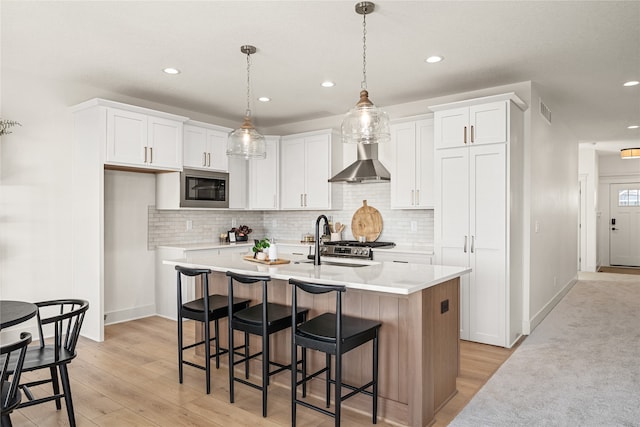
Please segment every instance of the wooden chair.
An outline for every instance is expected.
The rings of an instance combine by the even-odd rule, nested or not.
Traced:
[[[22,372],[29,372],[44,369],[49,369],[51,378],[23,383],[19,385],[28,400],[17,406],[20,408],[55,400],[57,410],[61,410],[61,398],[64,398],[70,425],[72,427],[76,425],[67,365],[76,357],[76,345],[78,341],[85,314],[89,307],[89,303],[85,300],[75,299],[62,299],[36,303],[38,310],[37,318],[40,342],[38,348],[28,348],[26,354]],[[53,395],[35,399],[29,388],[41,385],[51,383],[53,388]],[[43,332],[43,328],[46,324],[53,328],[54,342],[47,345]],[[62,387],[62,393],[60,389],[60,383]]]
[[[292,317],[296,311],[298,303],[297,294],[299,290],[312,294],[322,294],[335,291],[336,297],[336,313],[324,313],[301,324],[292,321],[292,364],[296,363],[297,347],[308,348],[326,353],[326,364],[324,368],[308,375],[304,373],[302,379],[298,382],[296,372],[292,372],[291,383],[292,405],[292,426],[296,426],[296,408],[298,404],[333,417],[335,421],[335,426],[339,426],[341,421],[341,402],[361,392],[372,397],[372,423],[377,424],[378,370],[378,336],[381,323],[377,321],[342,315],[342,295],[346,290],[345,286],[320,284],[305,282],[294,279],[289,279],[289,283],[293,285],[292,300]],[[344,354],[369,341],[373,341],[373,364],[372,381],[359,387],[347,384],[342,382],[342,358]],[[297,387],[316,377],[322,373],[326,373],[326,408],[330,408],[331,390],[330,383],[335,385],[335,404],[333,413],[323,408],[313,405],[306,401],[297,398]],[[331,355],[335,356],[335,379],[331,378]],[[342,387],[351,390],[348,394],[342,396]]]
[[[228,349],[220,347],[219,338],[219,320],[228,316],[230,303],[235,311],[248,307],[250,300],[234,298],[232,302],[224,295],[209,295],[209,283],[208,277],[212,270],[206,269],[198,269],[176,266],[177,276],[178,346],[179,382],[183,384],[183,364],[205,370],[206,384],[206,393],[210,395],[211,387],[211,374],[210,359],[215,357],[217,370],[220,365],[219,356],[227,353]],[[203,295],[208,295],[208,299],[203,297],[187,302],[182,301],[182,290],[183,286],[182,275],[190,277],[202,276]],[[183,342],[183,329],[182,318],[202,322],[204,331],[204,338],[191,344],[185,346]],[[205,356],[204,365],[189,361],[185,361],[183,355],[184,350],[195,347],[204,344]],[[215,353],[211,355],[210,342],[215,342]],[[214,337],[211,336],[210,325],[214,321]]]
[[[1,427],[12,427],[10,415],[15,408],[17,408],[21,401],[21,394],[19,388],[19,383],[28,344],[32,342],[32,337],[30,333],[22,332],[18,341],[0,346],[0,359],[1,363],[0,378],[0,391]]]

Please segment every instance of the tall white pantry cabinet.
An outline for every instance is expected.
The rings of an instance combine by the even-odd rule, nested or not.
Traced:
[[[435,178],[434,241],[435,256],[439,264],[471,267],[473,272],[461,278],[461,339],[510,348],[522,334],[523,314],[523,164],[524,112],[526,105],[513,93],[509,93],[429,107],[434,113]]]

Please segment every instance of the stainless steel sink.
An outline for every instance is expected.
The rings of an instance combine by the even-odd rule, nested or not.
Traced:
[[[341,266],[342,267],[364,267],[372,264],[361,264],[349,262],[338,262],[321,260],[321,265]],[[298,261],[294,262],[294,264],[298,264],[305,263],[313,264],[313,260],[308,260],[304,261]]]

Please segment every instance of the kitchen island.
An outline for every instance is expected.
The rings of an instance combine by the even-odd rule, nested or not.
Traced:
[[[469,272],[469,268],[433,265],[344,260],[342,265],[324,264],[316,267],[304,256],[281,255],[291,261],[287,264],[266,265],[246,260],[241,252],[173,260],[164,260],[164,264],[211,269],[210,286],[212,293],[227,293],[226,270],[247,274],[268,274],[272,279],[268,297],[270,301],[291,304],[291,289],[287,282],[291,278],[321,283],[346,285],[343,313],[381,321],[379,356],[379,416],[401,425],[424,426],[432,422],[435,414],[456,392],[456,379],[459,367],[459,277]],[[371,349],[369,344],[346,354],[343,364],[344,382],[361,385],[371,379]],[[330,295],[304,295],[299,304],[310,308],[310,317],[336,309]],[[287,362],[290,358],[290,331],[284,331],[272,336],[272,360]],[[354,396],[342,405],[370,414],[371,406],[370,397]],[[234,295],[260,301],[261,290],[259,286],[235,289]],[[310,352],[310,371],[324,363],[324,355]],[[325,381],[316,381],[311,386],[311,393],[323,397]],[[275,383],[288,387],[289,375],[284,373],[275,377]],[[227,342],[226,327],[221,327],[221,342]],[[259,340],[252,338],[251,347],[260,348]]]

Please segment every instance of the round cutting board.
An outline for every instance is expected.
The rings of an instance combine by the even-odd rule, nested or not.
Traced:
[[[363,206],[358,209],[354,214],[352,219],[351,228],[353,235],[356,240],[359,240],[360,236],[365,236],[367,242],[371,242],[377,240],[382,230],[382,219],[381,215],[377,209],[367,205],[367,201],[363,199]]]

